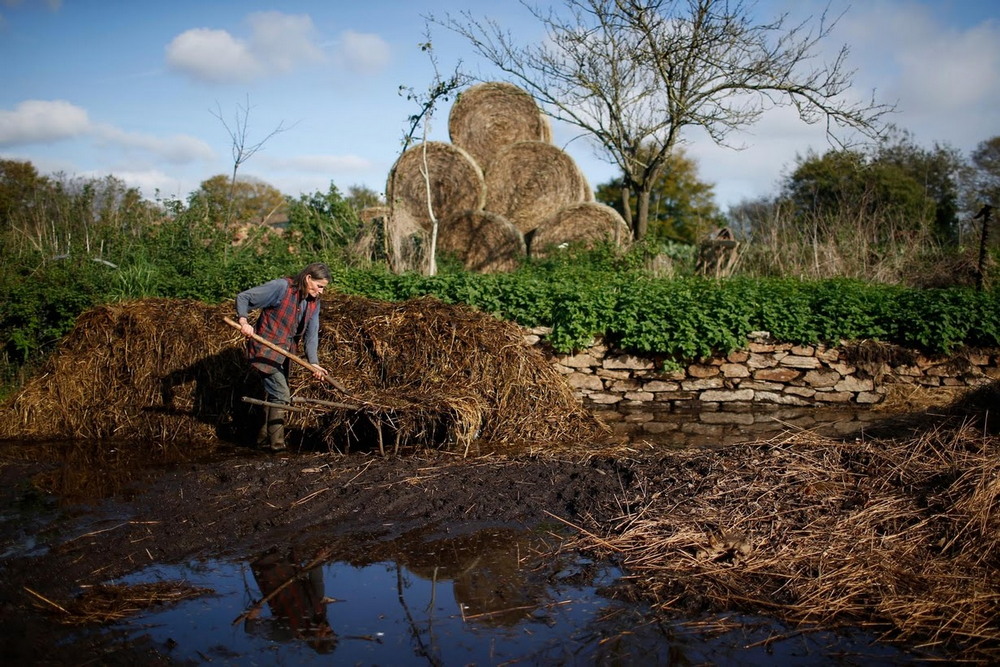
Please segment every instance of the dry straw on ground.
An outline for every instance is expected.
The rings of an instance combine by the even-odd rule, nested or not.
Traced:
[[[467,151],[485,172],[496,155],[508,145],[522,141],[551,141],[551,131],[546,118],[530,94],[513,84],[502,82],[487,82],[473,86],[461,93],[452,107],[449,116],[449,133],[451,142]]]
[[[26,589],[38,607],[50,613],[55,620],[65,625],[85,625],[115,622],[151,608],[213,593],[210,588],[197,588],[181,581],[160,581],[146,584],[100,584],[88,587],[76,598],[64,604],[55,602],[30,589]]]
[[[351,244],[349,250],[352,256],[371,261],[387,258],[395,271],[415,270],[423,266],[425,260],[424,251],[428,243],[429,232],[401,206],[393,212],[388,206],[363,208],[359,215],[362,225],[357,236]]]
[[[162,582],[129,585],[103,584],[87,587],[80,596],[68,602],[61,604],[48,599],[36,592],[28,589],[36,606],[51,614],[54,619],[64,625],[102,624],[118,621],[153,607],[175,603],[186,599],[214,593],[211,589],[194,587],[184,582]]]
[[[584,540],[598,550],[614,552],[641,594],[664,612],[682,615],[711,609],[770,613],[798,623],[871,628],[887,639],[979,663],[1000,660],[1000,576],[1000,440],[966,417],[944,423],[939,415],[935,425],[914,437],[843,442],[803,432],[772,441],[734,446],[719,451],[683,453],[656,478],[638,480],[639,496],[619,499],[624,515]]]
[[[394,212],[401,209],[420,223],[423,228],[429,230],[432,224],[431,214],[427,207],[429,202],[435,218],[441,220],[464,210],[482,210],[485,199],[485,189],[483,172],[471,156],[461,148],[447,143],[430,141],[416,145],[406,150],[398,159],[391,170],[386,184],[386,196]]]
[[[295,412],[289,424],[306,439],[306,445],[342,450],[352,447],[379,447],[396,452],[435,447],[466,453],[496,442],[515,444],[586,438],[602,432],[602,425],[584,410],[565,381],[538,351],[525,344],[519,327],[479,312],[426,297],[395,304],[342,295],[329,295],[321,317],[320,362],[349,390],[349,397],[313,380],[305,370],[294,366],[290,378],[294,398],[306,401],[306,412]],[[242,337],[222,320],[232,313],[232,304],[210,306],[196,302],[152,299],[99,307],[84,313],[39,374],[8,401],[0,415],[0,437],[109,439],[138,442],[192,441],[215,442],[239,438],[243,430],[254,431],[241,395],[260,395],[245,360]],[[332,408],[317,401],[357,404],[356,409]]]
[[[526,255],[526,246],[524,236],[511,222],[499,214],[483,211],[465,211],[441,221],[438,250],[443,253],[450,253],[460,259],[465,270],[486,273],[511,271],[517,268]]]
[[[631,236],[628,226],[618,212],[609,206],[595,202],[582,202],[562,208],[540,225],[531,236],[530,253],[532,257],[545,257],[562,243],[592,247],[600,243],[611,243],[622,248],[630,242]]]

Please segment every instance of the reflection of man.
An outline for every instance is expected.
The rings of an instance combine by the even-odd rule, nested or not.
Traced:
[[[262,635],[276,641],[303,639],[318,653],[330,653],[337,645],[337,636],[327,621],[322,568],[318,567],[301,573],[297,564],[291,557],[271,553],[249,565],[263,598],[267,598],[267,604],[271,613],[271,618],[252,620],[247,620],[245,627],[248,633]]]

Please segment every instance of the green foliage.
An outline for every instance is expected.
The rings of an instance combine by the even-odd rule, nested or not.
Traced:
[[[336,186],[332,182],[326,194],[317,192],[310,195],[301,195],[298,200],[289,200],[288,209],[288,229],[302,251],[308,254],[340,252],[357,236],[361,225],[357,212],[351,201],[343,197]],[[364,201],[369,195],[355,188],[354,195]]]

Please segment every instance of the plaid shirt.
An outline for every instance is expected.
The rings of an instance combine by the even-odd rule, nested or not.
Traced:
[[[305,313],[301,313],[299,294],[291,279],[286,278],[287,286],[279,302],[271,307],[261,308],[261,314],[256,326],[257,333],[263,338],[291,352],[296,353],[306,325],[319,307],[319,301],[315,299],[305,299]],[[286,357],[251,339],[248,343],[248,355],[253,366],[264,372],[270,372],[284,364]]]

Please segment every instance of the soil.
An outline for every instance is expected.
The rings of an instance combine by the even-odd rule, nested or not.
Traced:
[[[93,445],[8,443],[0,456],[0,496],[3,504],[0,531],[5,556],[0,559],[0,640],[5,664],[79,664],[94,660],[106,665],[169,662],[157,648],[132,644],[106,634],[80,638],[77,627],[63,625],[52,603],[66,606],[85,587],[113,581],[154,563],[177,563],[204,558],[251,558],[294,541],[299,552],[318,552],[337,535],[367,533],[377,540],[388,540],[420,527],[440,526],[442,531],[473,527],[594,525],[622,512],[615,499],[634,482],[638,467],[670,468],[670,456],[623,458],[586,447],[531,453],[467,457],[435,452],[405,457],[383,457],[377,454],[265,453],[236,448],[225,451],[157,451],[144,459],[107,443],[96,453]]]

